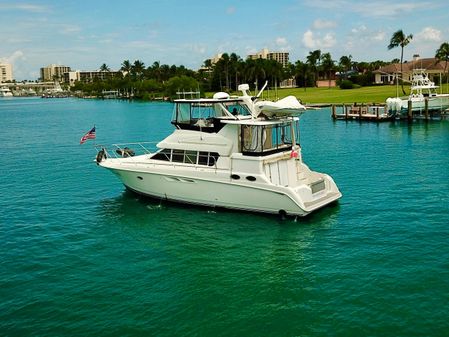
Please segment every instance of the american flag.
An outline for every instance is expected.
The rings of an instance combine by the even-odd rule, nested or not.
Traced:
[[[86,133],[80,140],[80,144],[83,144],[86,140],[91,139],[95,139],[96,137],[96,130],[95,125],[91,130]]]

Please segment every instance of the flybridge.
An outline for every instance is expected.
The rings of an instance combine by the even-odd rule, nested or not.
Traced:
[[[178,129],[199,130],[206,132],[219,132],[227,122],[234,121],[240,124],[244,124],[251,120],[253,121],[258,120],[262,121],[267,120],[274,121],[301,114],[306,109],[295,97],[290,96],[275,102],[258,100],[267,84],[267,82],[257,96],[251,96],[248,94],[249,86],[246,84],[239,85],[239,89],[244,94],[241,96],[231,96],[224,92],[219,92],[214,94],[213,98],[184,98],[175,100],[175,105],[172,118],[172,122]],[[187,92],[192,94],[195,92]]]

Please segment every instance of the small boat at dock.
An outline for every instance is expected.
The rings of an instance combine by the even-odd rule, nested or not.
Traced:
[[[406,116],[410,108],[413,113],[420,113],[426,111],[436,111],[440,113],[449,108],[449,94],[437,93],[438,86],[430,80],[424,69],[414,69],[412,77],[411,91],[409,97],[401,97],[387,98],[386,102],[387,110],[389,113],[394,115],[399,118]]]
[[[5,86],[1,86],[0,89],[0,97],[13,97],[13,94],[9,88]]]

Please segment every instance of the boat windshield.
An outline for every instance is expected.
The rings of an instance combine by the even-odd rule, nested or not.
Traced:
[[[266,155],[291,149],[293,145],[299,144],[300,135],[299,134],[299,121],[295,120],[281,122],[280,123],[265,125],[241,125],[241,145],[242,153],[246,155],[257,156]]]
[[[216,132],[224,126],[220,124],[219,119],[231,119],[238,118],[235,116],[246,116],[250,115],[248,108],[241,101],[235,100],[229,100],[225,102],[221,102],[216,100],[191,101],[187,100],[186,101],[176,102],[173,113],[172,120],[172,124],[173,124],[182,129],[201,129],[204,131]]]

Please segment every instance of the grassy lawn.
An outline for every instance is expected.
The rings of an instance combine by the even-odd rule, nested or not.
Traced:
[[[395,85],[386,85],[382,86],[362,87],[355,89],[325,88],[307,88],[305,91],[304,88],[278,89],[277,96],[274,90],[266,90],[263,94],[263,98],[273,100],[277,98],[281,98],[292,95],[300,99],[303,104],[338,103],[384,103],[388,97],[396,97],[397,93],[397,89]],[[448,86],[444,83],[443,88],[444,93],[448,93]],[[410,91],[410,86],[408,85],[403,86],[408,94]],[[403,96],[400,85],[398,89],[399,96]],[[213,93],[208,93],[208,97],[212,97]],[[239,93],[233,93],[238,95]]]
[[[337,87],[335,88],[307,88],[305,92],[303,88],[287,89],[282,89],[278,91],[278,96],[281,97],[291,95],[295,96],[305,104],[322,103],[384,103],[387,98],[396,96],[396,86],[375,86],[371,87],[362,87],[355,89],[341,89]],[[408,87],[405,91],[409,92]]]

